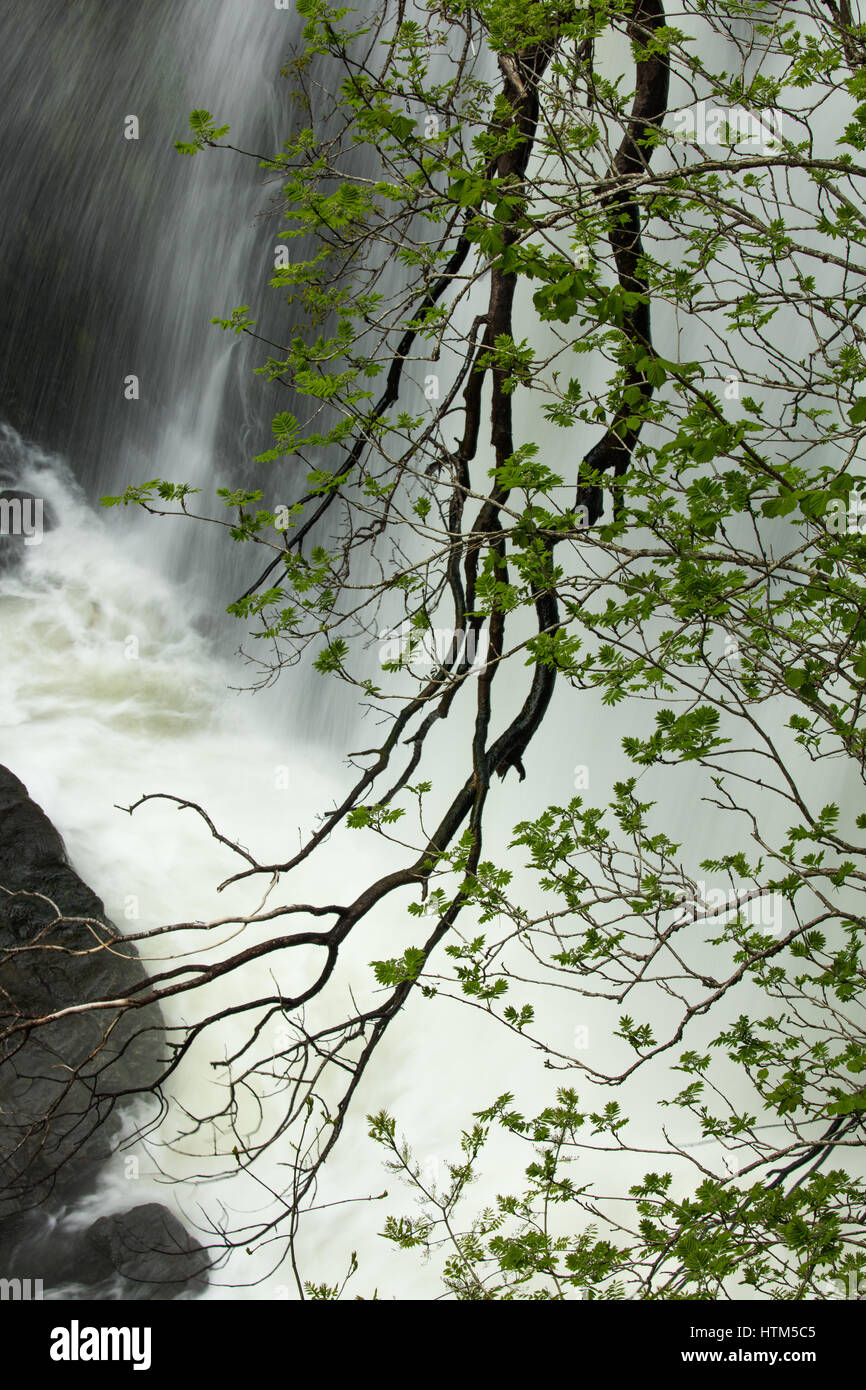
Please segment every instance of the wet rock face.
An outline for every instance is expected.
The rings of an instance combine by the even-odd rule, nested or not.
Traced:
[[[113,1010],[95,1010],[91,1013],[73,1014],[28,1034],[19,1034],[0,1045],[0,1220],[12,1208],[43,1203],[54,1194],[67,1201],[76,1195],[111,1150],[111,1140],[121,1124],[113,1101],[118,1092],[145,1081],[156,1072],[159,1051],[158,1014],[146,1019],[141,1010],[120,1023],[105,1044],[105,1034],[116,1016]],[[108,996],[147,978],[133,948],[97,949],[110,930],[100,901],[69,866],[60,836],[17,778],[0,769],[0,1030],[14,1022],[17,1015],[38,1018],[50,1012]],[[64,917],[59,922],[52,902]]]
[[[106,1008],[75,1014],[0,1041],[0,1248],[4,1264],[14,1255],[16,1263],[40,1261],[41,1269],[0,1269],[0,1277],[35,1277],[102,1286],[112,1267],[131,1288],[122,1297],[175,1297],[186,1289],[204,1287],[207,1258],[167,1209],[154,1203],[101,1219],[84,1232],[70,1228],[63,1217],[95,1185],[100,1168],[110,1155],[122,1123],[123,1092],[145,1087],[157,1075],[162,1047],[161,1016],[153,1004],[130,1013],[116,1022],[116,1011]],[[0,1033],[23,1017],[37,1019],[53,1011],[116,995],[148,979],[132,944],[99,948],[112,930],[101,902],[69,865],[61,837],[15,776],[0,766]]]
[[[170,1299],[182,1294],[201,1293],[207,1286],[207,1271],[210,1261],[200,1245],[193,1240],[177,1218],[160,1203],[141,1204],[127,1212],[101,1218],[90,1227],[84,1237],[85,1256],[95,1274],[100,1271],[107,1286],[116,1285],[118,1276],[122,1282],[121,1286],[132,1291],[122,1296],[143,1299]]]

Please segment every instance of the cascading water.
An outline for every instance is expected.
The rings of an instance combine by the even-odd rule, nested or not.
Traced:
[[[283,88],[277,74],[299,29],[295,13],[236,0],[130,5],[46,0],[5,6],[0,20],[7,113],[2,174],[5,214],[0,234],[3,285],[1,485],[28,489],[43,498],[54,529],[26,549],[22,566],[4,577],[0,601],[4,656],[0,680],[1,755],[62,830],[72,859],[98,888],[113,919],[143,928],[205,913],[226,866],[190,825],[134,823],[115,808],[151,788],[170,787],[222,809],[250,841],[262,844],[285,834],[287,797],[273,797],[274,765],[292,765],[292,822],[306,827],[314,811],[333,802],[334,787],[281,741],[287,730],[305,721],[307,747],[341,737],[337,710],[326,702],[318,725],[308,718],[317,699],[259,697],[255,710],[226,698],[227,685],[243,683],[218,655],[226,635],[214,630],[213,615],[250,575],[219,560],[207,528],[146,524],[147,519],[93,512],[99,494],[155,473],[209,488],[238,481],[249,453],[247,399],[253,378],[241,344],[226,339],[208,321],[263,283],[273,252],[273,231],[252,221],[269,200],[254,162],[231,155],[189,161],[172,148],[193,106],[229,112],[239,144],[251,149],[273,149],[282,121]],[[120,1184],[113,1205],[128,1207],[132,1193]],[[260,429],[261,402],[251,403]]]
[[[275,857],[337,799],[345,779],[331,749],[345,750],[354,712],[338,692],[302,677],[249,701],[226,694],[245,677],[226,657],[237,636],[213,617],[258,572],[260,561],[239,553],[235,566],[214,529],[96,509],[99,495],[155,474],[206,488],[241,483],[273,402],[258,394],[244,345],[219,333],[209,320],[259,291],[272,265],[275,227],[253,221],[269,204],[255,162],[229,154],[189,160],[172,148],[192,107],[210,108],[245,149],[271,151],[278,141],[286,103],[277,73],[300,29],[296,13],[237,0],[128,4],[47,0],[5,7],[0,35],[9,112],[2,176],[7,212],[0,233],[4,281],[0,482],[43,497],[52,527],[0,581],[0,618],[4,655],[0,681],[1,760],[9,765],[62,831],[71,860],[104,899],[109,917],[133,931],[255,908],[253,890],[217,895],[216,886],[235,865],[191,817],[149,808],[132,819],[119,810],[147,791],[169,790],[207,807],[239,840]],[[215,1190],[199,1212],[193,1180],[179,1191],[170,1180],[194,1175],[202,1164],[154,1144],[104,1174],[98,1192],[64,1217],[71,1229],[150,1196],[175,1203],[193,1229],[206,1232],[222,1197],[238,1209],[261,1207],[258,1190]],[[211,1287],[252,1284],[269,1267],[268,1259],[236,1262]],[[351,847],[339,855],[340,880],[361,887],[371,862],[353,863]],[[208,1094],[205,1074],[185,1081],[192,1106]],[[289,789],[276,789],[275,770],[289,773]],[[376,1162],[370,1161],[369,1191],[381,1181]]]
[[[294,14],[237,0],[127,5],[115,0],[42,0],[4,6],[2,21],[6,110],[3,177],[6,213],[0,235],[3,271],[3,411],[18,430],[66,456],[91,499],[159,457],[183,467],[180,442],[191,439],[217,475],[240,448],[244,419],[237,381],[249,379],[240,364],[230,391],[224,376],[220,393],[230,401],[207,401],[209,383],[225,371],[226,345],[208,319],[260,278],[268,238],[250,227],[256,208],[256,165],[232,156],[189,161],[172,148],[192,107],[228,105],[241,143],[252,149],[272,145],[280,114],[278,71],[298,30]],[[139,399],[126,401],[124,381],[131,374],[139,379]],[[250,216],[238,219],[238,200]]]

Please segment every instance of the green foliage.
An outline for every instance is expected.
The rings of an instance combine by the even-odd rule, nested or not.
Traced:
[[[228,608],[270,651],[268,676],[306,657],[317,672],[355,687],[388,731],[328,828],[369,830],[412,853],[401,887],[419,890],[404,915],[431,937],[371,965],[386,1008],[415,992],[468,1006],[569,1076],[543,1111],[503,1094],[469,1126],[435,1191],[384,1111],[370,1120],[372,1136],[421,1201],[420,1215],[387,1218],[384,1236],[402,1249],[440,1254],[443,1290],[459,1299],[807,1297],[827,1275],[864,1264],[858,1220],[866,1194],[846,1159],[862,1134],[864,816],[852,814],[848,785],[866,770],[866,541],[856,503],[866,493],[863,199],[866,79],[836,7],[737,16],[750,30],[749,57],[712,71],[714,40],[737,44],[711,6],[687,3],[689,26],[632,27],[633,5],[562,6],[555,0],[455,0],[429,9],[370,12],[300,0],[305,46],[289,63],[296,114],[281,148],[259,163],[279,185],[279,252],[269,284],[285,306],[282,333],[265,340],[246,304],[212,321],[260,346],[259,385],[274,392],[271,431],[244,488],[219,488],[212,521],[261,558],[261,581]],[[561,685],[573,711],[574,752],[596,779],[609,762],[586,743],[586,727],[603,728],[623,768],[601,794],[525,808],[506,850],[481,834],[492,778],[523,776],[529,747]],[[680,110],[644,119],[634,160],[637,66],[662,59],[671,66],[672,88],[725,111],[717,139],[677,138]],[[532,1151],[509,1189],[472,1211],[472,1186],[492,1134]],[[555,1033],[548,997],[594,1005],[605,1045],[585,1048]],[[191,487],[152,479],[102,503],[184,511]],[[455,713],[412,812],[391,804]],[[712,844],[681,846],[670,827],[689,822],[692,801],[715,816]],[[181,153],[196,154],[229,132],[195,110]],[[742,141],[731,108],[749,120],[780,116],[776,142]],[[638,1131],[629,1086],[653,1096],[654,1137]],[[836,154],[812,128],[829,99],[840,116]],[[602,1192],[573,1160],[601,1156],[612,1176]],[[440,630],[456,654],[424,663],[425,639]],[[340,1298],[344,1284],[308,1284],[312,1299]],[[579,514],[588,496],[605,507],[592,527]],[[598,55],[629,53],[623,73]],[[517,862],[528,878],[514,901]]]
[[[193,156],[205,148],[214,145],[228,134],[230,129],[229,125],[217,127],[210,112],[203,109],[195,109],[189,115],[189,126],[193,137],[192,141],[175,141],[175,149],[181,154]]]
[[[138,485],[129,485],[121,495],[106,495],[100,499],[102,506],[107,507],[139,505],[148,510],[158,510],[154,505],[157,498],[167,501],[183,501],[187,496],[202,491],[187,484],[174,484],[158,478]]]

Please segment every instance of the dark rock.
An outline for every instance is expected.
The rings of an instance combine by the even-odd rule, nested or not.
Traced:
[[[122,1298],[165,1299],[203,1291],[207,1286],[208,1256],[172,1213],[160,1203],[142,1204],[125,1212],[98,1219],[86,1232],[84,1243],[91,1255],[90,1265],[93,1272],[101,1271],[107,1281],[119,1275],[130,1292],[121,1292]]]
[[[153,1004],[120,1015],[112,1008],[73,1014],[0,1041],[0,1245],[5,1251],[16,1250],[16,1264],[31,1250],[42,1257],[45,1270],[61,1281],[71,1263],[79,1264],[76,1241],[61,1218],[83,1193],[93,1190],[99,1170],[110,1155],[122,1123],[122,1105],[144,1094],[159,1072],[163,1031],[159,1010]],[[56,1010],[100,999],[111,999],[148,979],[133,945],[121,941],[104,913],[103,904],[71,868],[60,836],[17,778],[0,766],[0,1033],[24,1017],[36,1020]],[[162,1231],[153,1212],[165,1212],[169,1232],[186,1234],[164,1207],[146,1206],[134,1210],[152,1214],[129,1228],[140,1241],[145,1230]],[[145,1259],[141,1285],[173,1286],[174,1294],[129,1294],[133,1297],[172,1297],[182,1290],[182,1282],[154,1272]],[[101,1245],[89,1243],[93,1280],[79,1266],[76,1279],[95,1283],[106,1276]],[[132,1254],[121,1272],[128,1276]]]
[[[42,1204],[52,1192],[67,1202],[92,1175],[94,1164],[108,1156],[111,1138],[121,1122],[114,1103],[117,1093],[144,1083],[158,1068],[160,1016],[140,1010],[121,1021],[105,1041],[117,1011],[98,1010],[74,1015],[5,1041],[0,1050],[0,1218],[24,1204]],[[60,836],[17,778],[0,768],[0,1030],[24,1016],[36,1019],[54,1010],[106,997],[147,980],[134,948],[122,945],[100,950],[100,943],[115,936],[100,901],[70,867]],[[54,902],[62,915],[60,921],[50,904]]]

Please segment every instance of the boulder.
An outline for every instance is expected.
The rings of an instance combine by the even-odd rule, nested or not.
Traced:
[[[181,1294],[201,1293],[207,1286],[207,1272],[210,1262],[206,1253],[171,1212],[160,1203],[141,1204],[128,1211],[100,1218],[86,1232],[83,1242],[91,1273],[101,1274],[108,1287],[115,1286],[122,1297],[145,1300],[174,1298]]]
[[[119,1249],[120,1232],[127,1232],[132,1243],[117,1272],[128,1279],[140,1258],[140,1288],[174,1289],[166,1293],[129,1293],[129,1297],[171,1297],[182,1291],[188,1275],[167,1278],[165,1242],[185,1257],[172,1267],[189,1271],[193,1249],[197,1289],[203,1278],[202,1252],[167,1209],[154,1204],[96,1222],[81,1244],[81,1233],[67,1218],[77,1201],[96,1186],[99,1171],[112,1152],[122,1125],[122,1108],[144,1092],[158,1074],[163,1046],[162,1018],[153,1003],[121,1016],[112,1008],[73,1014],[0,1040],[0,1247],[27,1263],[29,1250],[42,1267],[20,1277],[50,1277],[64,1283],[72,1267],[80,1283],[100,1283],[106,1278],[106,1263]],[[146,986],[147,975],[132,944],[119,940],[101,902],[70,866],[61,837],[17,777],[0,766],[0,1034],[23,1018],[36,1020],[56,1010],[116,996],[134,986]],[[153,1251],[146,1251],[148,1230],[158,1243]]]

